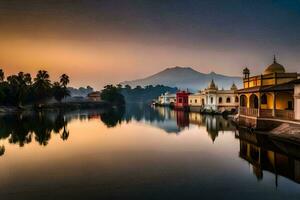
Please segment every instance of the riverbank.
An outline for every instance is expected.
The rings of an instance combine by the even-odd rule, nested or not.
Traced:
[[[0,106],[0,113],[6,114],[7,113],[16,113],[26,111],[30,111],[49,110],[68,110],[87,109],[111,108],[113,107],[117,105],[115,105],[105,101],[100,101],[98,102],[71,102],[55,103],[45,104],[37,106],[32,105],[28,105],[20,107],[8,106]]]
[[[296,124],[292,124],[284,123],[279,126],[269,131],[255,131],[255,133],[266,135],[267,135],[272,138],[286,141],[291,143],[298,144],[300,147],[300,125]]]

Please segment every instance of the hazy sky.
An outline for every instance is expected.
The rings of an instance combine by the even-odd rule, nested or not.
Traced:
[[[54,80],[62,73],[70,74],[72,86],[89,85],[99,88],[105,84],[140,78],[157,72],[167,67],[178,66],[188,66],[205,73],[213,71],[229,75],[241,75],[241,71],[244,66],[248,66],[253,73],[261,73],[265,66],[271,63],[273,54],[277,55],[278,61],[286,67],[287,71],[300,71],[300,0],[265,0],[261,1],[245,0],[208,0],[204,1],[198,0],[107,0],[103,1],[99,0],[0,0],[0,65],[8,75],[20,71],[33,73],[39,69],[47,69]]]

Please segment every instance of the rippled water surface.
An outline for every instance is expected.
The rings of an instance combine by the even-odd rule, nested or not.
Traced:
[[[148,106],[135,104],[129,105],[125,109],[105,111],[89,110],[67,112],[35,113],[25,113],[21,115],[0,115],[0,150],[2,155],[0,159],[0,199],[122,199],[126,198],[139,199],[300,199],[300,150],[297,144],[289,144],[270,138],[236,130],[235,126],[221,116],[204,116],[194,113],[175,112],[167,108],[152,108]]]

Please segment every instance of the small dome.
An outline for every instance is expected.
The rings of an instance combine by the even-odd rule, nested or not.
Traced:
[[[276,58],[274,55],[274,59],[273,63],[266,68],[263,74],[267,74],[278,73],[285,73],[285,69],[282,64],[277,63]]]
[[[208,89],[217,89],[216,83],[215,85],[213,78],[211,82],[209,85]]]
[[[234,82],[231,87],[231,90],[237,90],[237,87]]]

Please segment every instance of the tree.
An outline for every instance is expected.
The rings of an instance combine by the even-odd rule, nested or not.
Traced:
[[[65,74],[62,74],[60,77],[60,83],[63,87],[67,88],[66,87],[70,81],[69,78],[69,76]]]
[[[18,75],[12,75],[6,78],[9,85],[8,84],[9,92],[9,99],[10,103],[18,106],[22,106],[23,102],[24,103],[28,96],[30,88],[31,82],[31,75],[27,73],[21,72],[19,72]]]
[[[126,86],[125,84],[125,89],[127,90],[131,90],[131,86],[127,84]]]
[[[117,84],[117,87],[120,91],[122,89],[122,85],[121,84]]]
[[[4,73],[2,69],[0,69],[0,82],[3,82],[5,78],[5,77]]]
[[[70,82],[69,77],[68,75],[64,74],[63,73],[60,77],[60,86],[59,83],[56,83],[56,86],[53,87],[57,88],[53,91],[56,91],[56,95],[55,93],[54,96],[60,103],[61,101],[61,100],[67,96],[70,96],[70,92],[67,88],[68,83]]]
[[[61,102],[64,97],[65,93],[64,90],[66,89],[62,87],[61,86],[59,82],[54,82],[52,89],[52,93],[55,99],[59,102]]]
[[[51,86],[50,77],[47,71],[43,70],[39,70],[35,78],[34,79],[33,89],[35,97],[35,100],[40,103],[42,101],[50,97],[51,95]]]
[[[118,88],[112,85],[106,85],[102,91],[101,92],[101,99],[109,102],[116,105],[124,105],[125,103],[124,97],[120,92]]]

